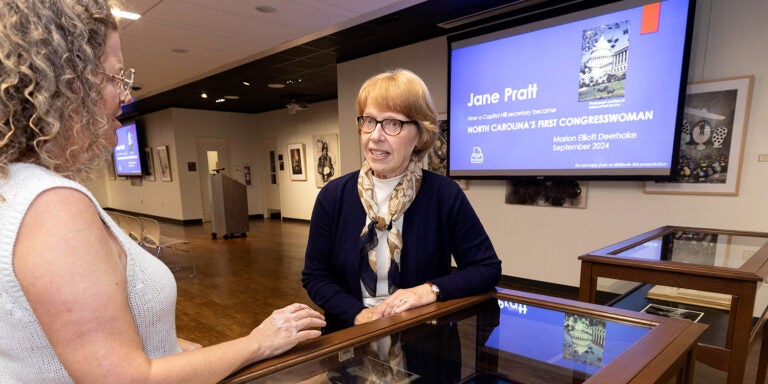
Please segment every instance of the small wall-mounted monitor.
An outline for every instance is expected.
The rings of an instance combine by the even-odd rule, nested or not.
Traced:
[[[146,167],[144,153],[145,140],[143,132],[138,129],[136,122],[124,123],[122,127],[116,130],[118,142],[113,151],[114,163],[116,175],[125,177],[136,176],[141,176],[146,172]]]

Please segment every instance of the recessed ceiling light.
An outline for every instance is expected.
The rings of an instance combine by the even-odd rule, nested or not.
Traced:
[[[182,48],[175,48],[170,50],[173,52],[176,53],[184,54],[189,52],[188,49]]]
[[[250,86],[251,85],[250,82],[244,81],[241,83],[246,86]]]
[[[253,7],[259,12],[264,13],[273,13],[277,12],[277,9],[273,7],[264,5],[260,5],[262,6],[257,6]]]
[[[233,100],[237,100],[241,97],[240,96],[234,95],[228,95],[224,96],[224,99]]]
[[[225,99],[223,98],[219,98],[214,101],[217,103],[221,103],[225,102]]]
[[[285,84],[279,83],[271,83],[267,85],[269,88],[273,88],[277,89],[284,88],[285,86]]]
[[[200,96],[203,98],[208,98],[208,96],[206,92],[204,91],[203,91]]]
[[[138,20],[141,16],[140,14],[124,11],[116,8],[112,8],[111,12],[115,17],[122,18],[130,20]]]

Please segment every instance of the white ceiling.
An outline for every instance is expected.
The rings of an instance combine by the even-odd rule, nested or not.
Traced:
[[[142,88],[134,92],[134,97],[139,99],[159,93],[309,41],[422,2],[424,0],[124,0],[123,10],[142,14],[138,21],[120,20],[120,29],[125,65],[136,69],[136,84]],[[257,5],[275,8],[275,13],[261,13],[256,10]]]

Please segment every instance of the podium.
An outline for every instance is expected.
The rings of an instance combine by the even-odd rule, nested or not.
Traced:
[[[219,173],[210,174],[211,196],[212,202],[211,206],[212,212],[212,228],[211,238],[216,239],[219,234],[223,234],[223,238],[227,239],[231,237],[247,237],[246,233],[249,229],[249,217],[248,212],[246,187],[241,183],[226,175]]]

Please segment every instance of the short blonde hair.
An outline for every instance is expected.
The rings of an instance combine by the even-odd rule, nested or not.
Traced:
[[[419,129],[419,140],[414,149],[414,153],[420,161],[432,148],[437,138],[438,132],[438,124],[436,110],[428,89],[423,80],[413,72],[405,69],[394,69],[377,75],[370,78],[362,85],[357,98],[357,116],[362,115],[367,105],[371,105],[382,110],[386,110],[403,114],[409,119],[417,122]]]
[[[105,81],[100,60],[104,53],[108,31],[117,31],[117,23],[110,10],[113,0],[0,0],[0,99],[0,178],[6,177],[10,162],[34,163],[73,179],[84,179],[93,174],[95,169],[104,170],[103,163],[111,147],[104,139],[107,130],[111,129],[102,100],[101,84]]]

